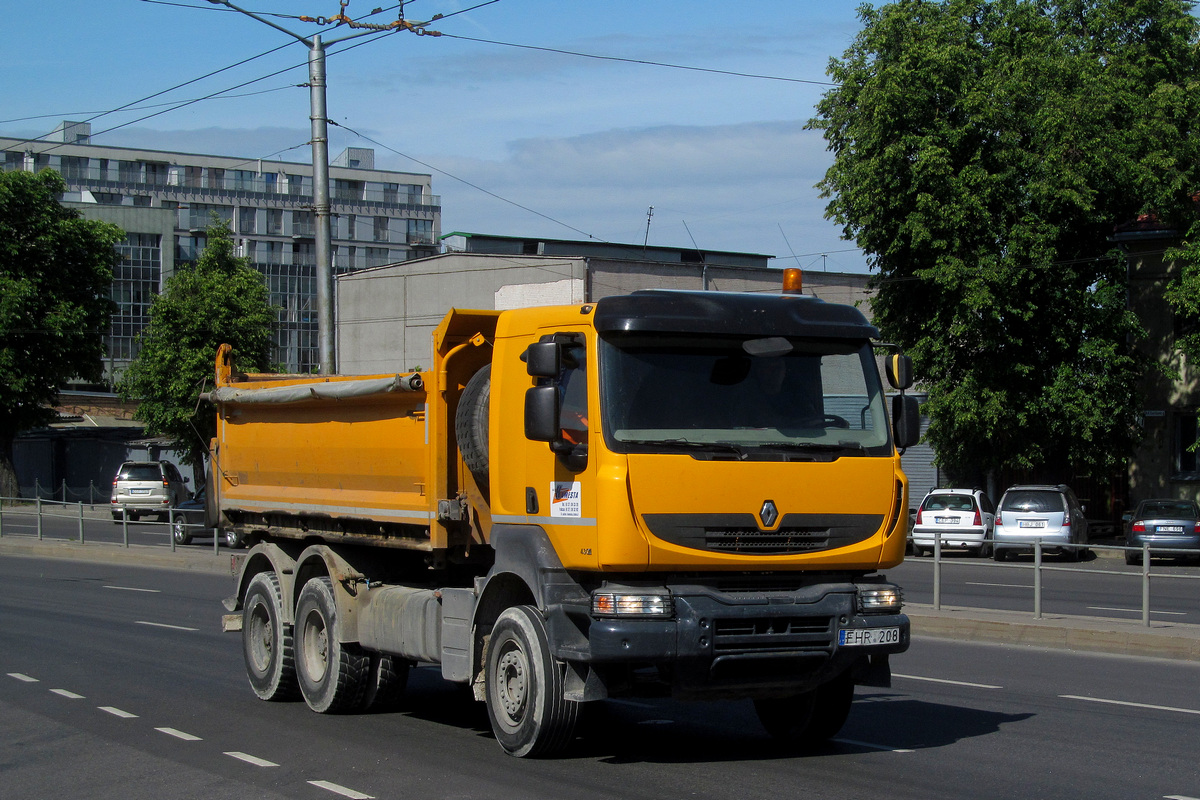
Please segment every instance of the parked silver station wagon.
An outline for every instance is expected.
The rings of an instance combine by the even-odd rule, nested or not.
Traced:
[[[1079,560],[1087,555],[1088,525],[1082,505],[1072,490],[1067,485],[1017,485],[1007,489],[998,505],[994,528],[993,559],[1003,562],[1011,553],[1032,552],[1034,543],[1040,541],[1044,550],[1056,551],[1068,559]]]

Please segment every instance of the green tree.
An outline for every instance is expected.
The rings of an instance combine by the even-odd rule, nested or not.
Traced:
[[[1190,195],[1200,186],[1196,128],[1197,23],[1184,0],[903,0],[877,8],[860,7],[863,29],[847,52],[829,65],[836,87],[825,94],[809,127],[822,130],[836,159],[820,185],[829,200],[827,212],[867,254],[875,274],[874,318],[884,336],[906,345],[928,394],[929,439],[948,473],[972,482],[1008,469],[1051,480],[1075,474],[1107,475],[1119,468],[1140,436],[1136,385],[1142,369],[1129,344],[1141,328],[1125,307],[1124,263],[1110,241],[1114,226],[1149,211],[1172,220],[1194,215]]]
[[[262,275],[235,256],[228,224],[215,224],[208,229],[208,243],[195,265],[183,265],[165,284],[163,293],[153,299],[149,313],[151,321],[140,337],[140,351],[120,380],[117,387],[122,398],[140,400],[136,418],[145,423],[148,434],[168,437],[185,462],[200,470],[204,465],[210,440],[215,434],[215,409],[199,396],[212,388],[217,348],[223,343],[231,344],[240,367],[252,371],[267,371],[272,350],[271,326],[275,316]]]
[[[81,219],[80,213],[59,204],[65,185],[58,174],[48,170],[37,174],[15,171],[0,174],[0,496],[17,496],[18,486],[12,462],[13,441],[18,432],[50,421],[59,387],[73,378],[95,383],[102,375],[104,340],[113,308],[109,295],[118,256],[113,246],[125,236],[115,225]]]

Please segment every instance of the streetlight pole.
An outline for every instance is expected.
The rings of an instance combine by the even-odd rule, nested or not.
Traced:
[[[250,17],[296,39],[309,49],[308,65],[309,69],[311,137],[314,206],[316,227],[315,234],[319,373],[325,375],[336,373],[333,302],[331,207],[329,184],[328,127],[327,120],[325,46],[374,33],[404,28],[422,35],[441,35],[423,28],[430,23],[412,23],[401,19],[386,25],[356,23],[341,13],[331,18],[300,18],[304,21],[324,23],[332,22],[361,30],[326,43],[317,35],[306,38],[254,13],[236,6],[228,0],[208,0],[212,4],[221,5]],[[348,0],[341,0],[341,11],[345,10]]]

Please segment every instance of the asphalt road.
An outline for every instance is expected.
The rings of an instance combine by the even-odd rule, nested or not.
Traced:
[[[127,798],[652,798],[880,798],[1200,798],[1200,774],[1195,767],[1200,737],[1200,664],[916,638],[910,652],[893,660],[893,689],[858,689],[858,703],[838,740],[818,752],[797,754],[763,735],[748,703],[681,704],[668,701],[609,701],[595,707],[569,756],[548,762],[505,757],[491,736],[481,707],[431,668],[416,669],[400,712],[362,716],[320,716],[298,703],[263,703],[246,686],[237,634],[219,634],[220,599],[232,586],[225,576],[74,561],[0,556],[0,792],[6,800],[60,796]]]

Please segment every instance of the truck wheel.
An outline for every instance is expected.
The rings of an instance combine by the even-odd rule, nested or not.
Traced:
[[[397,656],[382,654],[371,654],[361,706],[362,710],[367,712],[386,711],[393,709],[405,691],[410,668],[410,662]]]
[[[544,621],[537,609],[531,606],[517,606],[503,611],[492,630],[487,647],[486,682],[486,699],[489,719],[497,741],[506,752],[516,757],[552,755],[564,749],[573,738],[581,704],[564,699],[564,680],[565,666],[551,655]]]
[[[488,487],[489,467],[488,441],[489,431],[490,379],[491,365],[487,364],[476,372],[467,383],[461,395],[455,416],[455,434],[463,460],[482,490],[486,491]]]
[[[311,709],[320,713],[335,713],[357,709],[361,701],[366,682],[369,659],[356,645],[339,641],[339,626],[331,578],[327,577],[314,577],[305,584],[297,600],[295,629],[296,645],[296,673],[301,693]]]
[[[176,545],[186,545],[191,543],[191,535],[187,533],[187,528],[182,520],[176,519],[173,524],[173,537]]]
[[[786,698],[769,698],[754,701],[756,713],[767,732],[775,738],[789,740],[808,747],[819,745],[836,735],[841,729],[847,719],[853,699],[854,685],[849,673],[845,673],[834,680],[808,692]]]
[[[282,623],[282,597],[278,577],[272,572],[263,572],[255,576],[249,584],[243,603],[243,650],[249,681],[257,696],[265,700],[288,700],[297,698],[297,691],[291,626]]]

